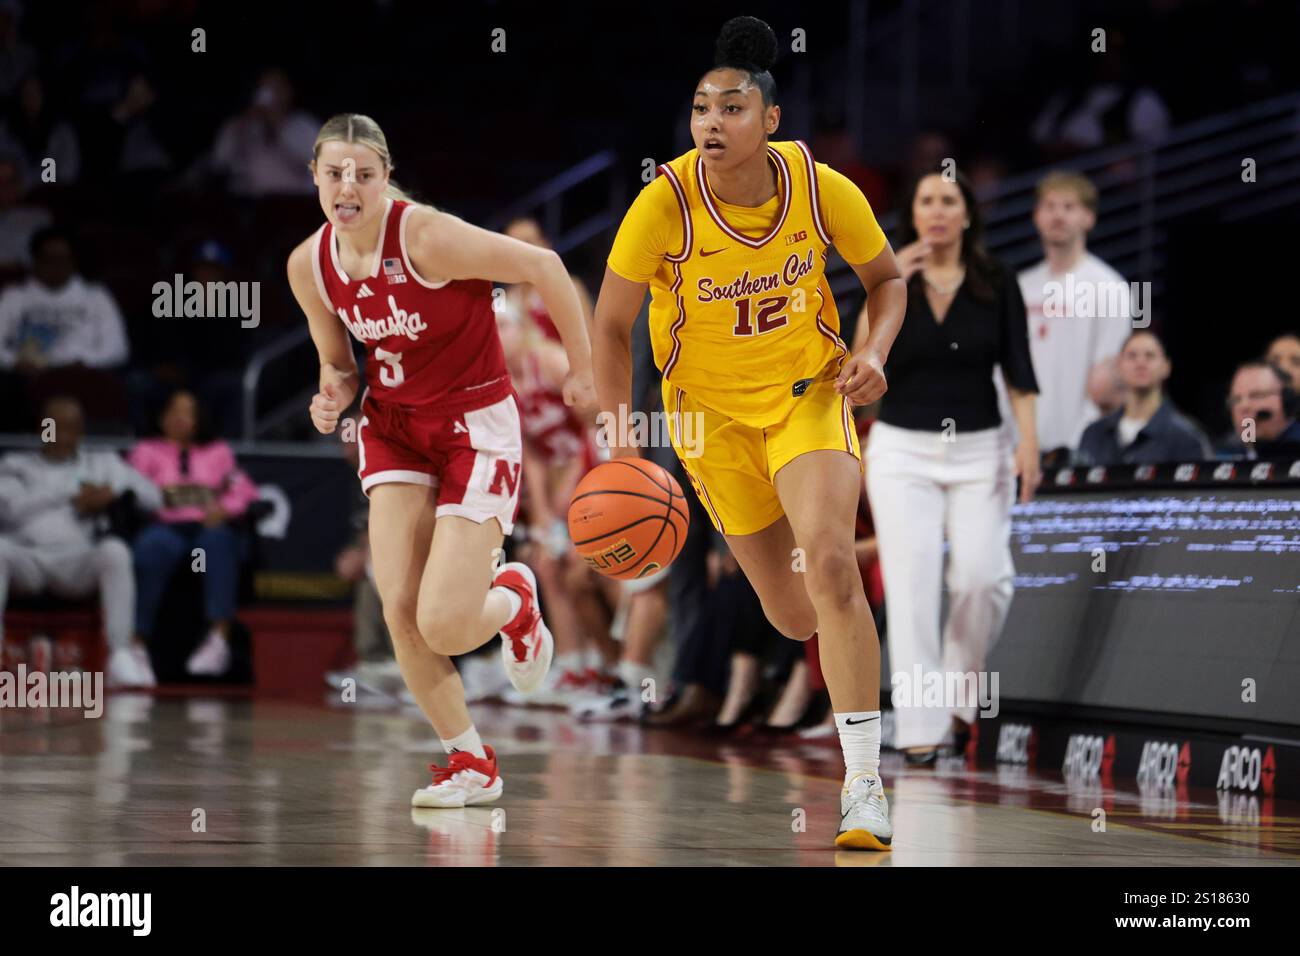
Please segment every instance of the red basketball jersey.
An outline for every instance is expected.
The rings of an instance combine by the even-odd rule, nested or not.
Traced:
[[[533,353],[523,356],[523,372],[515,386],[523,435],[547,462],[564,462],[583,455],[587,439],[586,430],[565,402],[561,391],[552,388],[543,381],[538,359]]]
[[[562,344],[562,338],[542,300],[535,290],[531,290],[528,305],[528,314],[538,329],[547,339]]]
[[[318,290],[324,301],[367,350],[366,381],[372,398],[397,405],[433,408],[443,413],[486,407],[511,394],[512,389],[492,310],[492,285],[487,280],[428,281],[417,273],[406,254],[405,230],[415,206],[408,202],[388,199],[381,223],[381,241],[368,276],[353,280],[341,269],[333,226],[327,222],[316,234],[313,262]]]

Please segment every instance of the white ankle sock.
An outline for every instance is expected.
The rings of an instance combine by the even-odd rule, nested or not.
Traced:
[[[468,729],[455,737],[450,739],[439,739],[446,753],[450,754],[456,751],[468,752],[480,758],[486,758],[486,752],[475,726],[472,723]]]
[[[655,675],[654,669],[648,666],[627,661],[620,661],[617,666],[616,671],[618,677],[627,687],[630,693],[640,697],[643,690],[642,681],[646,679],[653,679]]]
[[[862,773],[878,773],[881,731],[880,710],[865,712],[838,712],[834,715],[845,763],[845,782]]]
[[[501,586],[497,586],[490,589],[504,595],[505,595],[509,603],[510,612],[506,622],[508,625],[519,612],[522,606],[522,599],[520,595],[512,589]]]
[[[552,662],[552,669],[555,674],[561,675],[567,671],[579,673],[584,669],[584,659],[581,652],[572,651],[555,655]]]

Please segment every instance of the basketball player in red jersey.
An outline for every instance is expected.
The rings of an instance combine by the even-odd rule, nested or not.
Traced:
[[[519,415],[493,317],[491,281],[530,283],[538,290],[562,337],[569,364],[562,391],[567,405],[590,405],[594,400],[588,331],[573,286],[558,256],[407,200],[390,182],[391,158],[384,135],[373,119],[346,113],[327,120],[318,135],[311,167],[327,222],[289,255],[288,277],[321,359],[318,391],[309,410],[318,431],[332,434],[360,386],[349,332],[367,348],[366,383],[357,430],[362,487],[370,499],[369,533],[376,581],[403,678],[449,754],[449,766],[433,766],[433,783],[414,794],[413,806],[454,807],[492,802],[503,792],[494,750],[483,745],[467,711],[460,679],[450,658],[473,650],[500,632],[505,667],[514,686],[527,692],[544,680],[553,654],[553,640],[540,615],[535,577],[526,566],[512,561],[494,569],[495,557],[517,514],[522,455]]]
[[[507,299],[517,308],[528,315],[536,327],[548,340],[558,343],[562,341],[558,331],[536,289],[526,284],[520,284],[507,289]],[[537,221],[529,216],[512,219],[504,229],[505,234],[511,237],[545,249],[551,249],[550,242]],[[580,278],[570,275],[590,331],[593,312],[593,303],[589,292]]]
[[[618,660],[619,647],[599,620],[593,621],[590,604],[602,579],[587,567],[569,541],[566,518],[569,502],[580,479],[599,462],[594,423],[595,409],[568,408],[561,392],[568,365],[563,348],[539,329],[530,313],[522,311],[509,295],[495,317],[520,410],[525,462],[521,510],[528,523],[529,560],[547,596],[548,614],[557,646],[551,679],[535,693],[518,699],[507,693],[506,702],[537,704],[568,703],[573,696],[609,689],[613,679],[604,677],[603,666]]]

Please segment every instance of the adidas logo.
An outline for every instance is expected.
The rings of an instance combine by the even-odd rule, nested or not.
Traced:
[[[374,294],[363,282],[357,293],[357,298],[361,298],[371,296]]]
[[[454,422],[453,433],[468,433],[468,429],[466,427],[461,421],[458,420]]]

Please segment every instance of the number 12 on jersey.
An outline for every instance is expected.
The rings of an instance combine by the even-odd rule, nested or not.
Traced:
[[[737,320],[732,335],[742,335],[763,334],[781,327],[787,324],[788,316],[781,314],[790,297],[782,295],[760,299],[753,303],[755,314],[751,325],[751,300],[747,298],[736,300]]]

